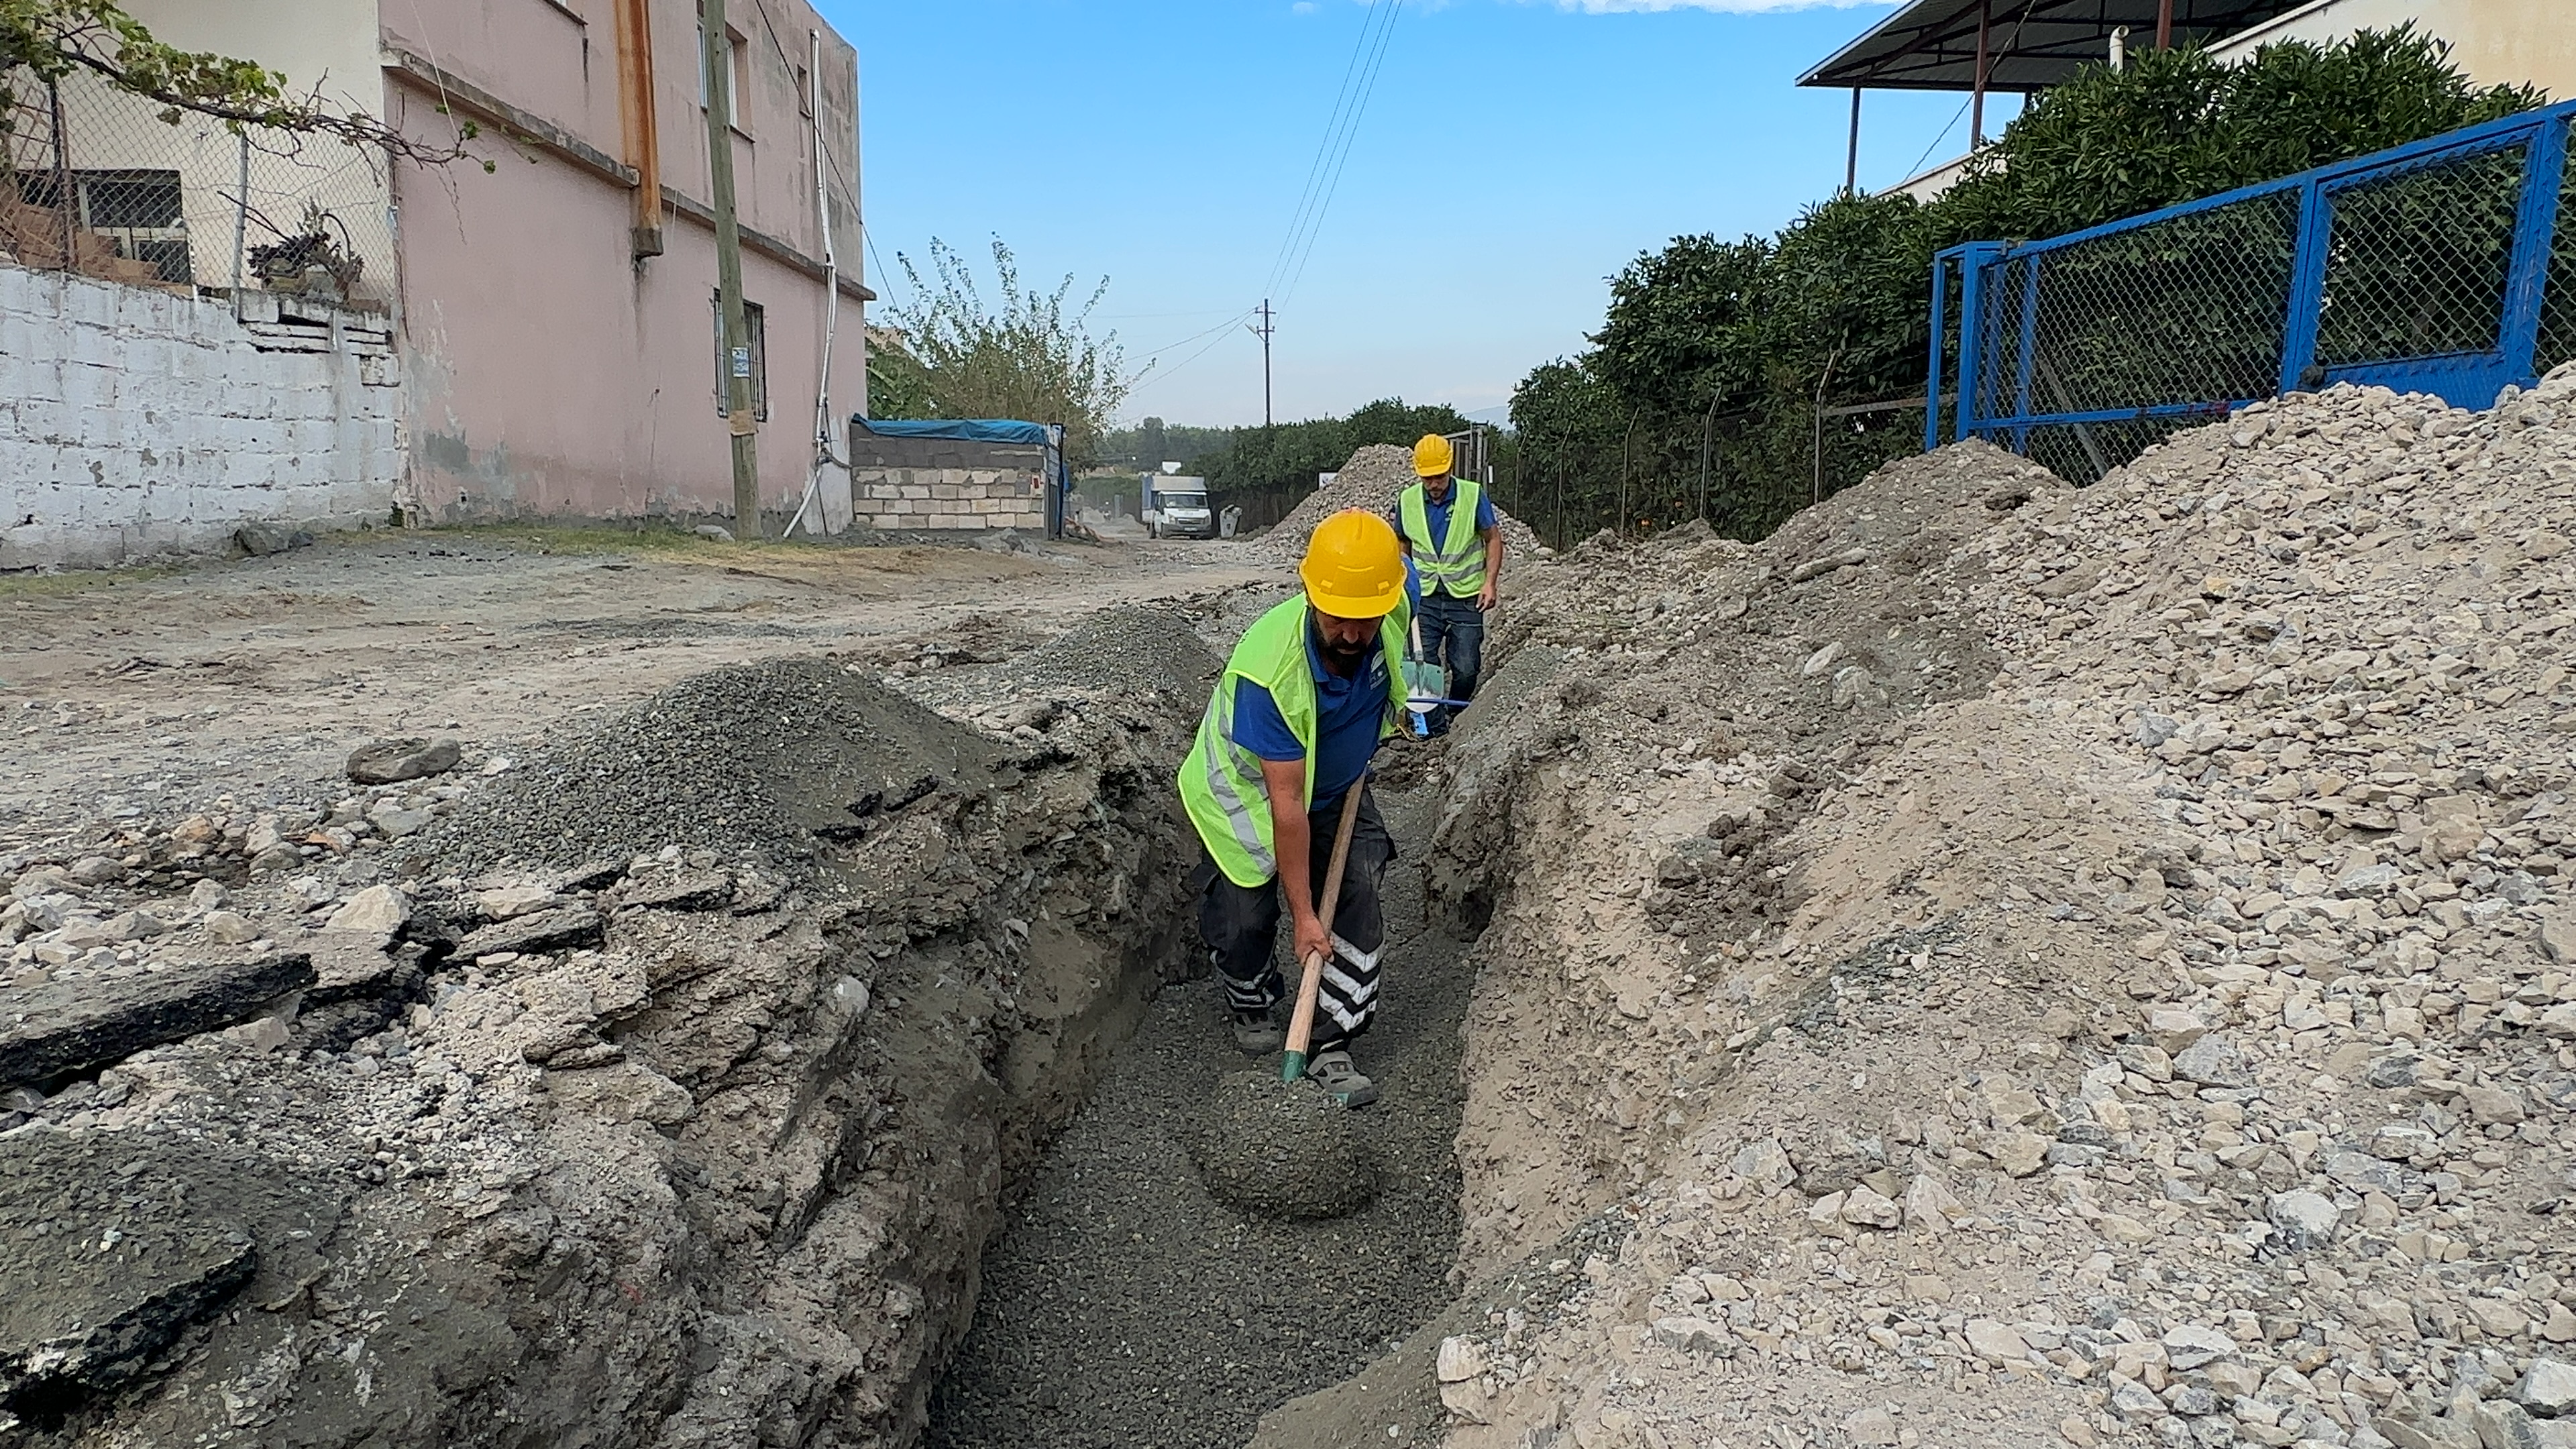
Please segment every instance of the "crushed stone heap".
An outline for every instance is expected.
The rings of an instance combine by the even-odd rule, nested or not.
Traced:
[[[2576,975],[2576,689],[2576,367],[2483,413],[2352,386],[2278,400],[2181,435],[2080,491],[1981,443],[1894,465],[1752,546],[1689,532],[1642,545],[1594,544],[1525,572],[1484,706],[1465,715],[1440,766],[1455,804],[1429,860],[1432,887],[1463,926],[1489,922],[1466,1056],[1474,1092],[1462,1138],[1470,1279],[1520,1263],[1580,1263],[1553,1295],[1453,1331],[1437,1357],[1455,1445],[1736,1443],[2413,1446],[2576,1444]],[[1619,1244],[1567,1247],[1609,1222]]]
[[[669,846],[754,856],[792,868],[812,861],[822,839],[848,836],[879,810],[907,803],[948,780],[979,788],[1002,752],[993,741],[829,660],[803,658],[729,667],[687,679],[597,724],[568,730],[423,835],[423,856],[445,868],[472,872],[507,859],[563,867],[657,852]]]
[[[1390,445],[1366,445],[1356,450],[1336,474],[1334,481],[1305,498],[1278,524],[1263,533],[1253,546],[1274,560],[1292,564],[1302,557],[1306,541],[1316,524],[1336,512],[1356,508],[1392,517],[1399,493],[1416,481],[1409,449]],[[1496,505],[1496,512],[1510,557],[1523,560],[1541,557],[1544,548],[1534,531]]]

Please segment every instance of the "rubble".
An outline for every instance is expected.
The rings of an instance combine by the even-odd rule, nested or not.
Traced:
[[[0,1427],[49,1445],[118,1441],[474,1443],[595,1436],[687,1446],[753,1442],[790,1420],[867,1443],[901,1440],[971,1311],[976,1259],[998,1223],[1003,1188],[1067,1117],[1142,995],[1179,969],[1166,928],[1187,877],[1181,826],[1139,782],[1169,778],[1192,722],[1105,698],[1051,719],[1037,750],[939,715],[828,659],[796,659],[699,676],[632,710],[571,722],[510,766],[448,784],[393,783],[307,810],[236,802],[91,830],[94,850],[33,849],[0,860],[7,969],[0,1001],[0,1269],[19,1292],[0,1318]]]
[[[2352,386],[2278,400],[2178,436],[2083,491],[1978,443],[1899,463],[1751,546],[1687,530],[1640,545],[1602,539],[1525,572],[1489,647],[1488,695],[1462,719],[1432,781],[1453,803],[1427,870],[1455,921],[1484,931],[1468,1050],[1466,1273],[1537,1255],[1596,1212],[1624,1214],[1636,1230],[1552,1327],[1495,1328],[1523,1372],[1449,1425],[1450,1445],[1822,1442],[1877,1413],[1917,1443],[2472,1445],[2564,1442],[2576,1251],[2559,1215],[2576,1199],[2576,976],[2566,969],[2576,575],[2559,530],[2576,496],[2576,369],[2480,414]],[[1721,1324],[1737,1355],[1713,1385],[1676,1321]]]
[[[203,960],[157,972],[97,980],[45,981],[6,992],[7,1021],[0,1023],[0,1087],[37,1085],[123,1059],[149,1048],[247,1020],[315,979],[311,958],[298,952]]]
[[[1336,512],[1357,508],[1393,519],[1399,493],[1417,481],[1409,448],[1390,445],[1364,445],[1334,474],[1334,481],[1315,490],[1250,545],[1266,558],[1292,567],[1301,557],[1315,525]],[[1523,561],[1553,556],[1528,526],[1496,505],[1496,517],[1504,535],[1508,560]]]

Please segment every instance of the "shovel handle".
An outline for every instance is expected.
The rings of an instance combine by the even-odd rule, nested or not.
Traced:
[[[1319,994],[1325,952],[1313,952],[1302,961],[1302,975],[1282,1063],[1282,1082],[1294,1083],[1303,1076]],[[1319,919],[1329,939],[1348,852],[1355,827],[1361,795],[1368,782],[1367,771],[1348,790],[1340,812],[1324,889],[1318,908]]]

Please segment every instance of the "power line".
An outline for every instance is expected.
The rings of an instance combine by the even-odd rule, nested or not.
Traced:
[[[1308,232],[1304,248],[1282,299],[1287,300],[1293,297],[1320,233],[1320,229],[1356,140],[1359,122],[1373,93],[1403,0],[1390,0],[1388,20],[1380,30],[1377,47],[1371,59],[1361,94],[1350,124],[1345,130],[1342,147]]]
[[[1254,315],[1260,308],[1245,308],[1231,315],[1215,326],[1190,335],[1168,345],[1139,355],[1145,359],[1150,359],[1186,346],[1201,339],[1227,330]]]
[[[1284,275],[1342,127],[1350,98],[1355,94],[1354,81],[1370,48],[1373,29],[1379,14],[1372,0],[1372,8],[1364,15],[1362,27],[1337,91],[1324,135],[1312,161],[1289,226],[1264,287],[1264,292],[1274,292]]]
[[[1333,154],[1315,204],[1305,219],[1302,243],[1292,232],[1291,243],[1298,253],[1284,289],[1278,288],[1275,277],[1271,290],[1284,301],[1292,298],[1319,236],[1322,225],[1355,142],[1358,130],[1382,67],[1404,0],[1386,0],[1384,21],[1377,25],[1373,39],[1364,24],[1362,45],[1368,53],[1337,139],[1328,132],[1326,146]]]

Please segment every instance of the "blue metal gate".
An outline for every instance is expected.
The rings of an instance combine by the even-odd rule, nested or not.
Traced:
[[[2576,182],[2570,179],[2571,102],[2317,170],[2040,242],[1967,244],[1941,252],[1934,263],[1926,448],[1943,442],[1944,362],[1955,346],[1957,395],[1951,437],[1981,436],[2043,461],[2071,480],[2092,481],[2165,435],[2266,396],[2348,381],[2437,394],[2456,406],[2488,407],[2507,384],[2526,384],[2576,354]]]

